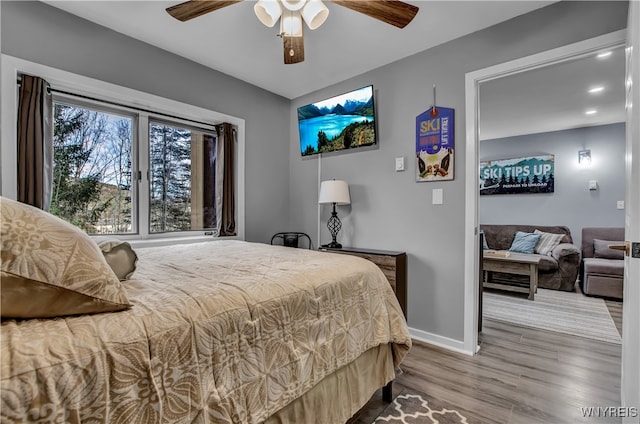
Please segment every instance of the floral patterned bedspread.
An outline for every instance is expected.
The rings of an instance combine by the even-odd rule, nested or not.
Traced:
[[[259,423],[316,385],[319,381],[376,345],[391,343],[396,366],[412,345],[402,310],[383,274],[373,263],[357,257],[238,241],[216,241],[196,244],[138,249],[138,270],[125,283],[129,300],[134,306],[126,311],[41,320],[3,320],[0,329],[0,422],[128,423],[191,422],[209,423]]]

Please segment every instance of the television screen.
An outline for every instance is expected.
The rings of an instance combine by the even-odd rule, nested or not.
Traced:
[[[353,91],[321,101],[298,108],[298,120],[301,154],[305,156],[366,146],[370,146],[376,143],[376,134],[374,105],[373,86],[369,85]]]

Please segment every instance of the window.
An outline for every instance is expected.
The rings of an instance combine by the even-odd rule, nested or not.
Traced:
[[[75,127],[58,128],[58,192],[55,206],[59,215],[65,214],[72,218],[65,218],[93,234],[110,235],[144,246],[171,244],[176,237],[184,242],[201,241],[209,238],[218,226],[212,204],[220,209],[222,190],[215,194],[215,185],[223,182],[215,155],[201,150],[207,138],[208,148],[214,152],[222,147],[218,142],[215,125],[226,122],[234,128],[234,144],[232,189],[236,237],[244,239],[245,188],[244,167],[245,123],[244,119],[137,90],[87,77],[3,54],[0,87],[4,93],[15,92],[15,98],[3,95],[0,110],[0,186],[2,195],[14,199],[18,196],[17,152],[18,84],[23,74],[36,75],[45,79],[51,84],[59,124],[75,122]],[[180,165],[190,170],[191,178],[183,181],[181,200],[182,211],[175,216],[167,215],[166,221],[182,221],[180,225],[157,226],[159,218],[152,218],[151,204],[168,212],[174,205],[154,202],[156,195],[151,192],[153,172],[162,168],[152,168],[151,154],[154,126],[174,128],[177,133],[190,132],[188,145],[189,159],[182,159]],[[78,199],[70,201],[72,196],[91,197],[81,208]],[[65,152],[67,159],[74,158],[70,153],[77,153],[75,160],[64,164]],[[74,189],[67,186],[64,193],[64,184],[75,184]],[[212,189],[207,188],[213,178]],[[119,154],[117,143],[121,143]]]
[[[215,227],[215,137],[213,133],[165,123],[152,121],[149,126],[150,188],[150,233],[211,229]]]
[[[54,96],[54,173],[51,212],[91,234],[152,234],[207,230],[211,232],[216,226],[215,168],[216,164],[216,133],[213,127],[201,128],[184,124],[178,120],[161,120],[140,112],[112,107],[96,101],[78,100],[68,96]],[[148,200],[139,195],[141,191],[149,192]],[[136,151],[144,151],[149,153],[135,157]],[[133,169],[149,169],[144,174]],[[143,146],[137,146],[138,133]],[[141,216],[146,215],[149,219],[139,219],[138,210]],[[146,123],[147,132],[140,131]]]
[[[123,115],[57,101],[54,104],[54,163],[50,212],[59,217],[81,228],[90,234],[124,234],[133,232],[132,199],[134,192],[132,181],[132,146],[135,117]]]

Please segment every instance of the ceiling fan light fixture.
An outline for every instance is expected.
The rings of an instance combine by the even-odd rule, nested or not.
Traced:
[[[293,64],[303,62],[304,58],[303,19],[310,30],[316,29],[322,25],[328,17],[329,11],[322,0],[255,0],[254,12],[260,21],[267,27],[273,27],[280,19],[280,31],[277,35],[282,38],[284,51],[284,64]],[[418,12],[418,7],[400,0],[328,0],[333,3],[366,15],[399,28],[403,28],[410,23]],[[231,5],[242,2],[244,0],[188,0],[165,9],[174,18],[184,22]]]
[[[306,0],[281,0],[282,4],[287,10],[292,11],[298,11],[303,8],[306,2]]]
[[[329,13],[328,9],[321,0],[309,0],[304,7],[301,12],[303,18],[308,27],[312,30],[316,29],[322,25],[328,17]]]
[[[282,12],[280,4],[277,0],[259,0],[254,6],[254,11],[261,23],[268,27],[273,27],[280,17]]]
[[[302,18],[299,12],[291,12],[293,13],[288,13],[283,16],[280,21],[280,34],[284,36],[291,37],[302,37]]]

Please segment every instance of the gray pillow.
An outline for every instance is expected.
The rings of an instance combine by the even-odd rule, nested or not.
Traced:
[[[624,244],[624,241],[611,241],[605,240],[595,239],[593,240],[594,246],[594,258],[615,259],[624,260],[624,251],[618,250],[609,249],[608,245],[617,245]]]

